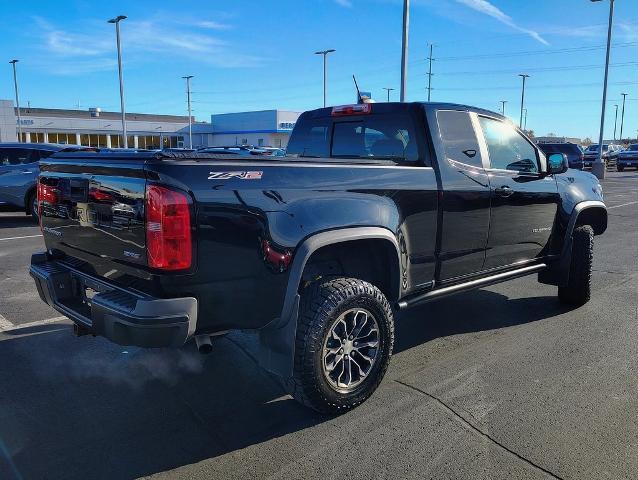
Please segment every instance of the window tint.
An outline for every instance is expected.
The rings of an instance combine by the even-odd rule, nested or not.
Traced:
[[[485,117],[480,117],[480,121],[485,137],[489,152],[491,168],[505,170],[536,173],[539,171],[536,150],[513,126],[503,122]]]
[[[454,111],[437,111],[437,118],[441,137],[444,144],[446,159],[482,168],[482,160],[476,135],[468,112]]]
[[[40,159],[35,150],[19,148],[7,148],[0,150],[0,165],[6,166],[11,165],[15,165],[26,164],[34,162]]]
[[[331,156],[349,158],[368,158],[389,159],[403,161],[414,162],[418,161],[418,147],[411,117],[406,114],[383,114],[385,115],[369,116],[357,121],[346,121],[335,123],[333,127],[333,135]]]
[[[325,118],[319,119],[312,119],[308,118],[304,121],[298,122],[292,134],[288,147],[288,153],[302,156],[313,157],[329,157],[329,125],[330,119]]]
[[[340,119],[326,118],[308,118],[302,117],[297,123],[290,140],[287,150],[288,154],[309,157],[326,157],[376,159],[387,159],[411,162],[416,162],[419,158],[418,145],[412,117],[406,113],[399,114],[367,115]]]
[[[54,151],[46,150],[38,150],[37,153],[40,159],[46,158],[50,156],[54,153],[55,153]],[[34,161],[36,161],[35,158]]]

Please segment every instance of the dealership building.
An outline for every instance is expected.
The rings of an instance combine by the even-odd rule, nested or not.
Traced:
[[[53,143],[83,145],[104,148],[116,148],[124,146],[120,113],[103,111],[99,108],[90,108],[86,110],[37,108],[20,108],[21,141],[28,143]],[[251,144],[257,146],[285,147],[291,132],[300,113],[280,110],[259,111],[211,115],[211,122],[192,122],[193,147]],[[129,148],[148,149],[188,147],[188,116],[130,113],[126,113],[126,120],[128,143]],[[18,140],[18,112],[11,100],[0,100],[0,142],[14,142]]]

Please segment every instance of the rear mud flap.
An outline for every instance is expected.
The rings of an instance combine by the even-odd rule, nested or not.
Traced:
[[[283,318],[277,319],[269,324],[265,327],[259,330],[259,362],[261,367],[283,379],[291,378],[293,374],[297,321],[299,309],[300,296],[297,294],[294,300],[293,308],[288,318]]]

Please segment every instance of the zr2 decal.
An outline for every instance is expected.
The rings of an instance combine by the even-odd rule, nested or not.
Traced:
[[[229,171],[225,172],[210,172],[208,180],[228,180],[232,179],[249,180],[258,180],[262,178],[263,172],[261,171]]]

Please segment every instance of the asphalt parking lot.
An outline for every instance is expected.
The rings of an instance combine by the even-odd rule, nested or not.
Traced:
[[[387,376],[374,396],[358,409],[337,418],[322,417],[294,403],[254,362],[254,337],[237,333],[216,341],[213,353],[201,357],[191,345],[181,350],[147,350],[119,347],[98,338],[72,336],[68,321],[42,303],[27,272],[31,252],[44,247],[39,230],[25,215],[0,212],[0,478],[6,479],[171,478],[206,479],[250,478],[357,479],[379,478],[560,479],[638,479],[638,172],[610,173],[603,184],[610,217],[608,233],[596,239],[593,301],[572,311],[559,305],[553,287],[540,285],[533,276],[419,307],[398,318],[396,350]]]

